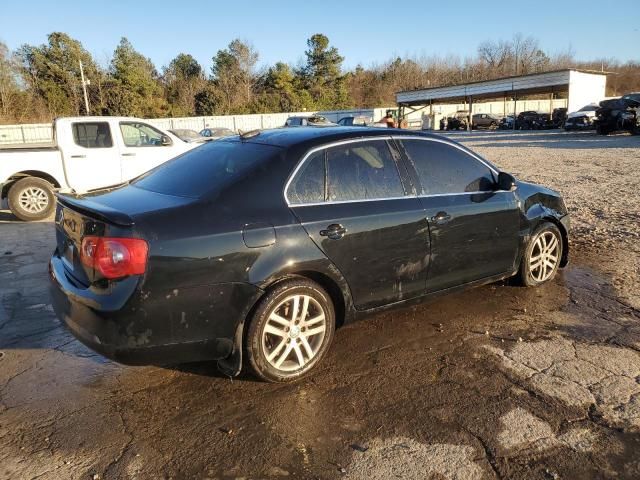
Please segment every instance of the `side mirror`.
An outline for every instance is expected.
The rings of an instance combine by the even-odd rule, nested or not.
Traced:
[[[168,146],[172,145],[173,142],[172,142],[171,138],[166,135],[162,135],[161,140],[161,145],[164,146]]]
[[[516,182],[515,178],[511,175],[505,172],[500,172],[498,176],[497,185],[498,189],[504,191],[512,191],[516,189]]]

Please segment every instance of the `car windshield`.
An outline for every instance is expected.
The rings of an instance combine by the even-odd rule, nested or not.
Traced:
[[[211,130],[213,135],[216,136],[230,136],[235,134],[232,130],[225,128],[216,128]]]
[[[173,133],[177,136],[181,138],[188,138],[195,139],[200,138],[200,137],[199,133],[193,130],[185,129],[176,129],[171,131]]]
[[[219,191],[230,183],[240,178],[255,166],[266,161],[279,153],[280,148],[275,146],[235,141],[222,140],[214,142],[209,142],[153,169],[132,182],[133,186],[162,194],[193,198],[202,198],[205,194]]]
[[[592,111],[598,108],[597,106],[593,104],[590,104],[583,107],[579,110],[577,111]]]

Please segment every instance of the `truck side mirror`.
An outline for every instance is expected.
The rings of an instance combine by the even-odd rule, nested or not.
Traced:
[[[172,142],[171,138],[166,135],[162,135],[161,138],[161,145],[164,146],[168,146],[172,145],[173,142]]]
[[[508,173],[504,172],[499,172],[497,183],[498,189],[504,191],[512,191],[516,189],[516,181],[514,177]]]

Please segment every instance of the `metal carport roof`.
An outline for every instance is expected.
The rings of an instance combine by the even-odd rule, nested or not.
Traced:
[[[545,93],[568,90],[575,72],[579,74],[588,74],[596,76],[606,76],[606,72],[596,72],[585,70],[568,69],[556,71],[509,77],[493,80],[473,82],[459,85],[444,87],[437,87],[411,91],[396,92],[396,100],[398,105],[411,106],[454,100],[470,97],[475,99],[486,98],[495,98],[499,96],[526,95],[526,94]]]

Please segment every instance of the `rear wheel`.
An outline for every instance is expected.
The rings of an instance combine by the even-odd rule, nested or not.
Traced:
[[[556,274],[559,267],[562,256],[563,243],[561,234],[557,226],[549,222],[545,222],[536,229],[529,242],[526,248],[522,259],[518,276],[519,283],[528,287],[537,286],[553,279]]]
[[[245,342],[245,348],[250,367],[259,378],[271,382],[289,382],[301,378],[315,367],[325,355],[332,341],[335,327],[335,318],[334,307],[328,294],[316,283],[303,278],[296,278],[280,283],[261,300],[250,322]]]
[[[26,177],[14,183],[11,187],[8,194],[8,200],[9,208],[16,217],[24,221],[34,221],[46,219],[53,213],[55,206],[55,199],[53,191],[53,187],[50,183],[43,179],[35,177]]]

